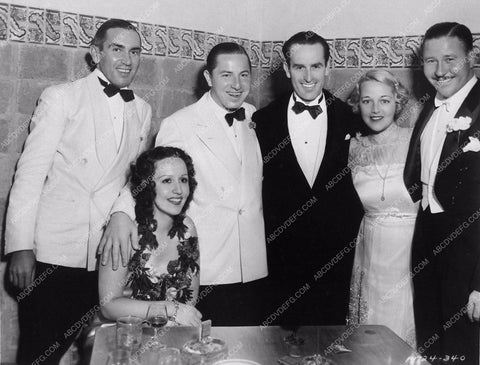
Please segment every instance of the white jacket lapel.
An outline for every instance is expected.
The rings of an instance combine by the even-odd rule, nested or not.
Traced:
[[[97,186],[97,188],[110,181],[120,174],[126,173],[128,168],[130,162],[138,153],[140,144],[141,132],[141,123],[138,115],[135,101],[132,101],[125,103],[124,116],[123,132],[118,152],[106,170],[104,175]]]
[[[196,128],[196,133],[199,138],[204,144],[222,163],[235,179],[240,179],[241,167],[240,161],[229,139],[224,130],[215,119],[215,114],[211,109],[206,95],[205,94],[199,102],[199,107],[197,111],[198,117],[194,123],[194,127]]]
[[[242,165],[243,170],[257,169],[258,165],[262,165],[261,154],[260,149],[256,135],[254,130],[250,126],[251,120],[247,118],[246,120],[238,124],[238,129],[239,139],[241,143]]]
[[[104,170],[108,169],[117,154],[117,150],[112,122],[108,104],[102,101],[105,97],[101,86],[95,73],[93,73],[87,77],[88,85],[94,117],[95,137],[95,145],[98,159]]]

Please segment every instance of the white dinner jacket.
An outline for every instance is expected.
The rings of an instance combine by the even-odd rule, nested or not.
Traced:
[[[238,123],[238,130],[242,161],[238,157],[231,142],[223,129],[219,126],[213,109],[212,100],[207,93],[197,102],[177,112],[162,121],[155,145],[165,145],[178,147],[186,151],[193,159],[198,185],[192,202],[187,213],[196,225],[199,239],[200,259],[200,285],[222,284],[252,281],[267,276],[267,268],[264,223],[262,204],[262,156],[251,119],[255,108],[245,102],[246,120]]]
[[[138,96],[132,101],[125,104],[123,137],[117,150],[107,99],[96,75],[92,73],[88,76],[73,82],[49,87],[43,92],[31,121],[31,130],[18,164],[14,182],[10,195],[6,226],[6,253],[22,250],[33,249],[38,261],[72,267],[96,269],[96,249],[101,238],[102,230],[115,200],[126,183],[130,165],[145,147],[151,123],[151,107]]]

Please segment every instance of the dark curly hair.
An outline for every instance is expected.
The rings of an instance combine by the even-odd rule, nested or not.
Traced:
[[[155,163],[167,158],[179,158],[184,162],[187,168],[188,178],[188,183],[190,191],[182,210],[178,215],[173,217],[173,223],[171,228],[168,233],[169,237],[173,238],[177,233],[182,240],[187,227],[182,223],[185,217],[185,213],[193,197],[194,191],[197,185],[193,163],[191,157],[181,149],[174,147],[166,147],[160,146],[142,153],[131,167],[131,175],[130,179],[132,195],[135,201],[135,209],[136,219],[138,223],[138,232],[140,236],[139,246],[142,248],[147,246],[153,249],[159,247],[154,233],[157,228],[157,222],[154,218],[154,202],[156,197],[155,186],[156,188],[155,175],[156,170]]]

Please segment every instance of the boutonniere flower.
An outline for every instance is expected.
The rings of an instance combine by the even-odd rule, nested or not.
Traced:
[[[449,133],[455,131],[465,130],[469,128],[471,124],[472,120],[471,117],[466,116],[468,117],[463,117],[455,118],[449,122],[447,123],[446,130]]]
[[[251,129],[255,129],[256,127],[256,123],[252,121],[251,120],[248,124],[249,128]]]
[[[479,152],[480,150],[480,141],[478,138],[469,136],[469,143],[466,144],[462,149],[463,152],[467,152],[470,151],[475,152]]]

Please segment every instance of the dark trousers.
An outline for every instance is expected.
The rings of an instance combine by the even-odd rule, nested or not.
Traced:
[[[303,325],[344,325],[346,320],[348,307],[349,291],[348,281],[344,280],[340,280],[341,275],[330,275],[317,281],[313,275],[310,277],[306,277],[301,280],[280,280],[276,278],[269,278],[268,286],[264,293],[264,297],[262,301],[267,308],[262,323],[264,326],[271,325],[279,325],[288,328],[293,328]]]
[[[202,320],[212,320],[212,325],[217,326],[255,326],[261,323],[263,313],[261,299],[261,294],[264,289],[265,279],[261,279],[246,283],[240,283],[216,285],[200,286],[198,300],[196,307],[202,314]]]
[[[19,311],[20,337],[18,355],[18,363],[23,364],[58,364],[61,358],[75,339],[77,334],[99,309],[98,304],[98,275],[96,271],[90,272],[84,269],[65,267],[37,262],[34,285],[33,290],[25,290],[19,294]]]
[[[414,290],[414,311],[418,351],[431,362],[444,364],[455,363],[454,359],[459,362],[475,365],[479,364],[479,329],[478,324],[470,322],[466,314],[466,306],[471,289],[469,287],[470,281],[467,256],[468,252],[465,240],[471,232],[465,231],[453,238],[452,233],[457,228],[458,222],[447,213],[432,214],[428,209],[419,213],[412,248],[412,266]]]

